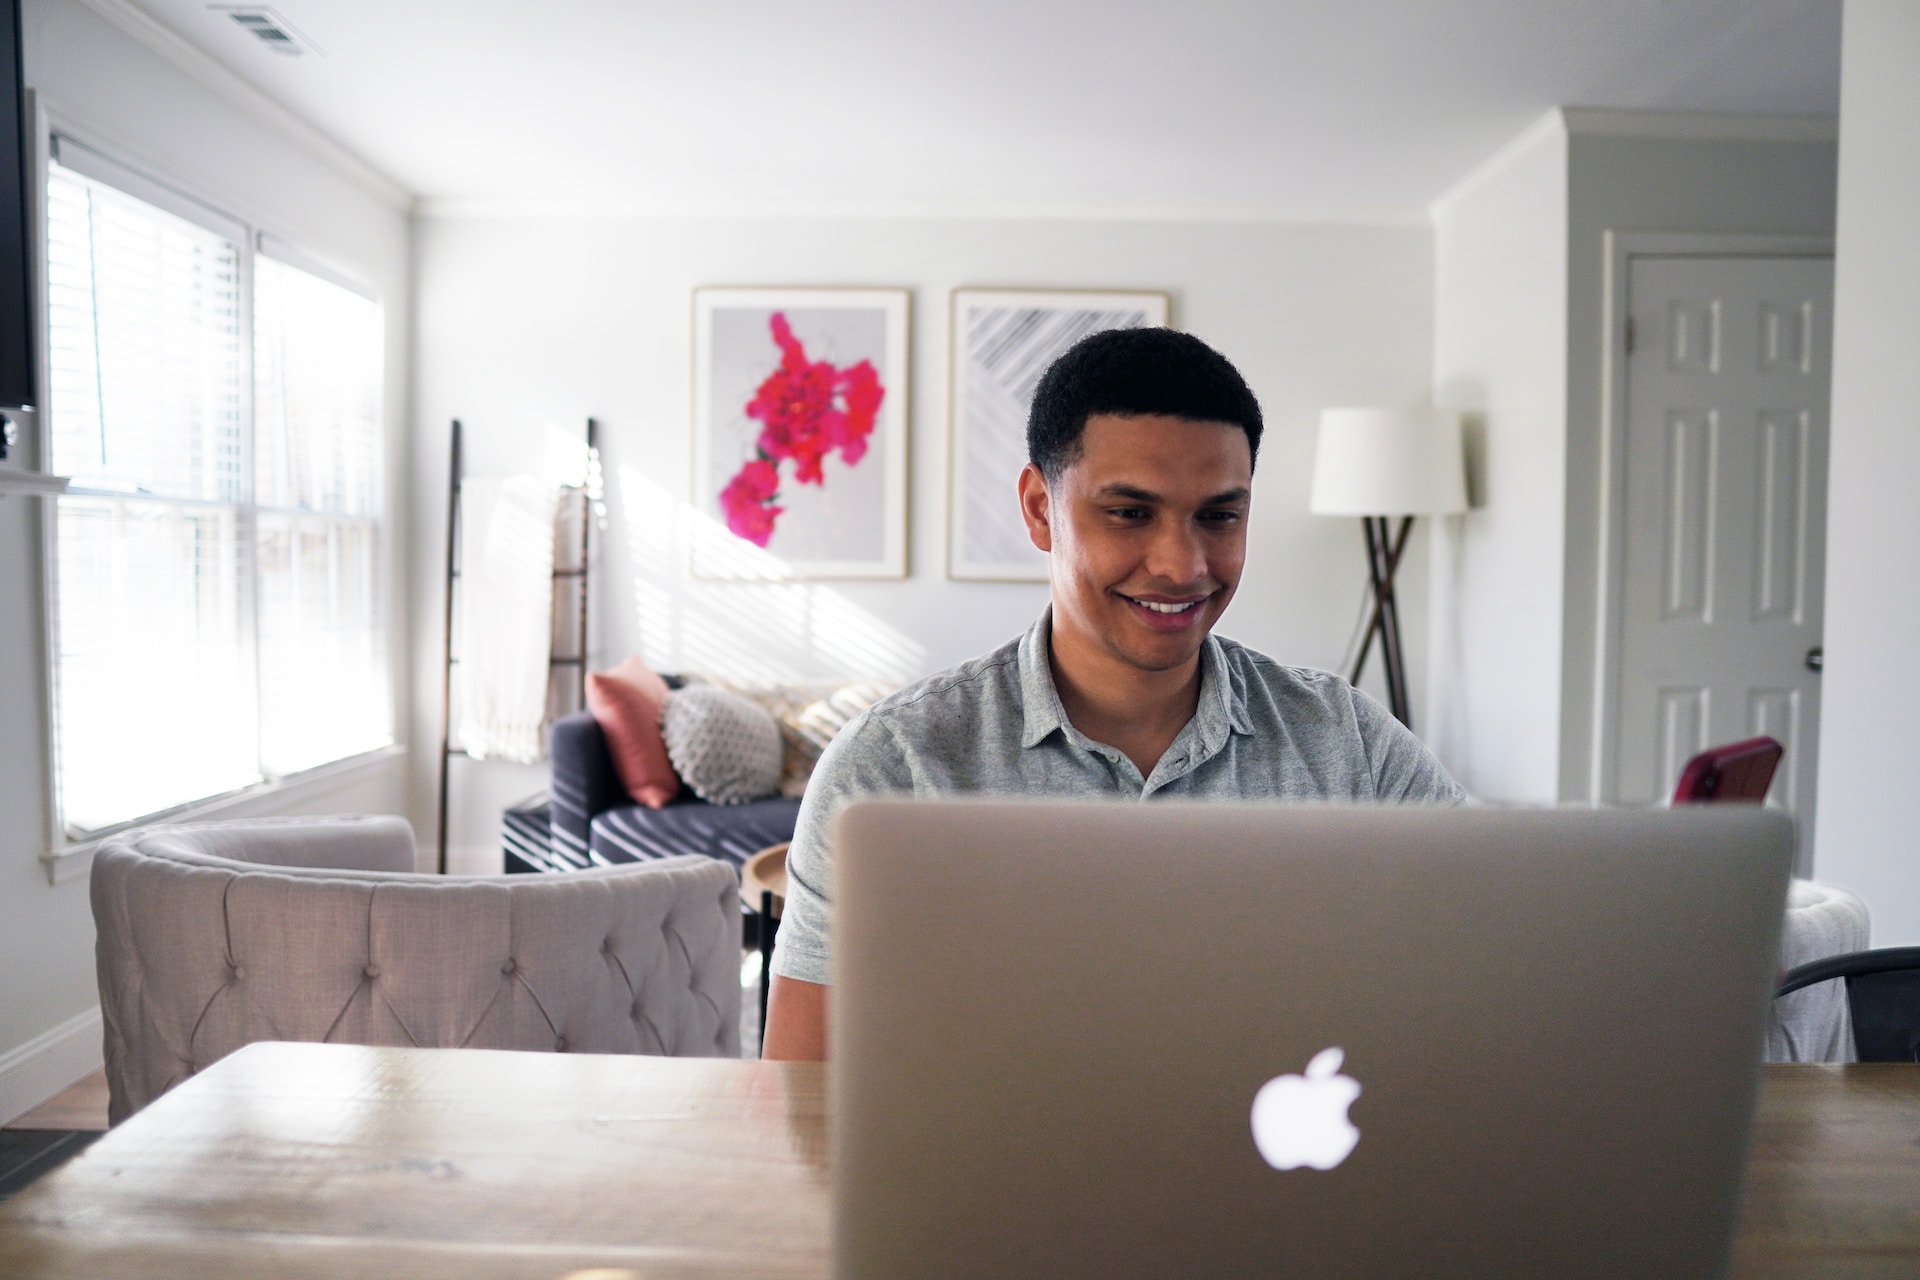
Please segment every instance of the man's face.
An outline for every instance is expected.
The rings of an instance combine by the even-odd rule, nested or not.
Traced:
[[[1081,456],[1049,486],[1031,464],[1020,478],[1022,507],[1034,545],[1049,552],[1056,652],[1110,658],[1140,671],[1164,671],[1191,662],[1233,595],[1244,563],[1252,465],[1248,436],[1239,426],[1164,416],[1093,415],[1085,423]]]

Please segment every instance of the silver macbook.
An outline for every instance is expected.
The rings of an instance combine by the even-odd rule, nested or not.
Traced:
[[[1705,1278],[1723,1273],[1733,1230],[1791,855],[1790,821],[1753,806],[1614,811],[888,801],[849,806],[838,825],[830,1080],[835,1274],[842,1278],[1320,1276]]]

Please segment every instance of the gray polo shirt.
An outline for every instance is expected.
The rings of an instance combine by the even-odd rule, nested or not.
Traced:
[[[825,750],[808,783],[787,861],[789,886],[773,964],[774,973],[814,983],[828,982],[832,820],[850,799],[874,796],[938,797],[977,793],[1147,800],[1156,797],[1461,803],[1466,794],[1418,740],[1385,709],[1334,674],[1286,666],[1230,640],[1210,635],[1201,649],[1201,685],[1195,714],[1145,779],[1124,752],[1083,736],[1069,723],[1050,675],[1050,610],[1020,640],[890,695],[850,722]]]

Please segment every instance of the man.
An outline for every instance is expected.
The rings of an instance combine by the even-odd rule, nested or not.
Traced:
[[[849,724],[823,754],[810,781],[788,857],[789,892],[775,957],[764,1057],[824,1059],[832,819],[848,800],[862,795],[1045,794],[1073,797],[1461,802],[1465,794],[1406,728],[1336,675],[1288,667],[1211,633],[1238,585],[1245,554],[1252,474],[1263,424],[1257,401],[1231,363],[1196,338],[1163,328],[1104,332],[1081,341],[1051,366],[1038,386],[1028,424],[1030,461],[1020,476],[1018,496],[1031,539],[1050,556],[1051,606],[1021,640],[885,698]]]

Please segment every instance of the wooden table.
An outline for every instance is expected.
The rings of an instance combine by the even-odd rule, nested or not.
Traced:
[[[827,1267],[824,1072],[817,1066],[707,1060],[265,1044],[246,1048],[161,1099],[68,1166],[0,1208],[0,1276],[207,1280],[217,1277],[522,1277],[626,1280],[702,1276],[824,1277]],[[1739,1277],[1920,1276],[1920,1066],[1769,1067],[1734,1272]]]
[[[0,1207],[0,1275],[125,1280],[211,1280],[215,1277],[554,1278],[585,1270],[584,1280],[719,1276],[821,1277],[827,1269],[824,1073],[819,1067],[741,1061],[258,1043],[241,1050],[157,1100],[78,1159]]]
[[[1739,1278],[1807,1277],[1920,1277],[1920,1065],[1878,1064],[1846,1065],[1770,1065],[1766,1069],[1748,1171],[1748,1186],[1730,1274]]]

